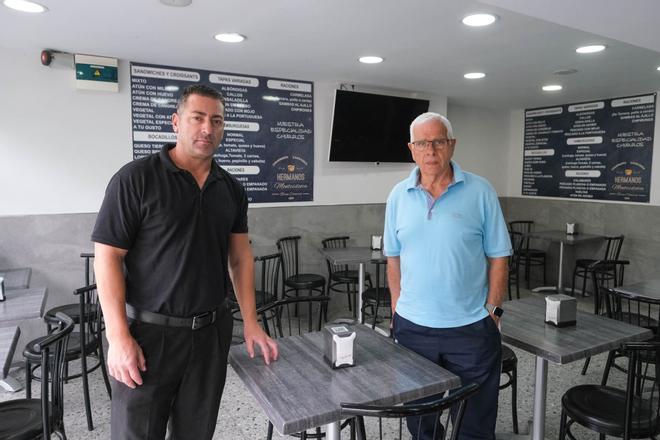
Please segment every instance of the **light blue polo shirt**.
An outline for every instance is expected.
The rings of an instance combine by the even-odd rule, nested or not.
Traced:
[[[457,163],[452,161],[454,180],[443,195],[434,201],[428,192],[418,185],[419,168],[415,168],[409,177],[395,186],[388,197],[386,208],[384,236],[384,254],[391,257],[399,256],[401,268],[401,294],[396,307],[397,314],[419,325],[435,328],[447,328],[463,326],[476,322],[488,315],[484,305],[488,294],[487,257],[504,257],[511,254],[511,245],[506,225],[495,190],[485,178],[461,170]]]

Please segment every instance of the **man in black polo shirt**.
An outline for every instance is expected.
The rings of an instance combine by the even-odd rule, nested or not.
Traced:
[[[224,98],[212,88],[196,84],[184,90],[171,120],[178,143],[165,146],[161,152],[125,165],[110,181],[92,235],[95,246],[95,271],[109,345],[107,360],[112,382],[112,439],[164,439],[169,417],[173,439],[212,439],[226,374],[226,360],[231,339],[232,319],[225,302],[230,274],[242,314],[246,347],[252,357],[257,344],[267,364],[277,358],[277,346],[263,331],[257,321],[254,296],[253,259],[247,232],[247,197],[241,185],[214,162],[213,156],[222,139],[224,126]]]

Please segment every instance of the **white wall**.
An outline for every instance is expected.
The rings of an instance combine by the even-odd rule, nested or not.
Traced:
[[[509,169],[506,187],[508,196],[516,197],[520,197],[522,192],[523,145],[524,135],[524,109],[519,109],[510,112],[509,131],[510,129],[510,142],[508,150],[508,157]],[[652,162],[651,184],[650,203],[644,203],[630,202],[630,204],[636,204],[660,206],[660,151],[654,151]],[[656,101],[656,110],[654,132],[654,150],[660,146],[660,103]],[[614,203],[622,203],[597,200],[579,199],[580,201]],[[604,96],[600,99],[608,99],[613,98],[616,96]],[[572,103],[569,101],[564,104]]]
[[[497,191],[498,195],[503,196],[507,194],[507,171],[509,167],[507,150],[510,143],[509,138],[509,122],[510,116],[508,111],[454,105],[450,103],[448,107],[448,117],[452,123],[453,131],[457,141],[454,155],[454,159],[466,170],[487,178]]]
[[[119,67],[120,93],[78,91],[75,87],[75,77],[71,56],[57,55],[51,67],[41,66],[37,53],[29,53],[0,47],[0,59],[4,60],[0,73],[0,87],[4,105],[0,106],[0,216],[17,215],[92,212],[98,211],[107,182],[120,166],[132,159],[128,62],[121,61]],[[294,206],[369,203],[383,203],[393,185],[409,173],[411,164],[361,164],[327,163],[335,84],[316,82],[315,87],[315,201]],[[446,98],[437,96],[421,96],[431,100],[431,110],[446,113]],[[259,206],[281,206],[285,204],[256,205]]]

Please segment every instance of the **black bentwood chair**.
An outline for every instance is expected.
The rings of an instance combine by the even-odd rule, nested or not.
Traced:
[[[312,296],[315,292],[318,296],[325,296],[326,279],[322,275],[310,273],[299,273],[299,248],[300,236],[288,236],[278,239],[276,243],[278,250],[282,255],[282,267],[284,287],[283,297],[298,297],[300,291],[306,289],[308,296]]]
[[[383,440],[383,435],[381,422],[383,418],[390,418],[399,419],[399,439],[403,439],[402,432],[403,419],[409,417],[418,417],[420,421],[417,428],[417,438],[420,434],[422,417],[435,417],[433,440],[447,438],[453,440],[457,439],[459,432],[464,411],[468,399],[477,392],[479,387],[477,383],[471,383],[453,391],[447,396],[428,403],[416,404],[408,404],[393,406],[381,406],[341,403],[342,415],[356,417],[357,440],[366,440],[364,417],[379,417],[379,438]],[[455,411],[447,411],[445,422],[441,420],[442,412],[453,407]],[[449,426],[451,420],[451,433],[448,437],[446,431]]]
[[[63,418],[63,379],[65,364],[65,355],[69,337],[75,325],[72,319],[59,312],[55,317],[53,323],[57,327],[51,334],[35,343],[32,350],[41,356],[42,376],[48,378],[41,386],[41,399],[19,399],[0,402],[0,438],[16,440],[39,439],[51,439],[51,434],[55,434],[61,439],[66,439]]]
[[[389,317],[391,320],[391,294],[387,282],[386,269],[387,261],[376,261],[372,262],[376,266],[375,281],[376,285],[365,290],[362,295],[362,316],[361,323],[364,324],[366,315],[372,316],[372,329],[375,329],[378,316],[378,312],[381,307],[385,307],[389,312]]]
[[[93,430],[92,414],[88,378],[89,374],[100,367],[108,394],[111,398],[111,389],[107,372],[102,343],[103,320],[95,283],[78,289],[73,293],[79,297],[78,311],[79,323],[79,332],[72,332],[65,356],[64,382],[82,376],[83,392],[88,429]],[[50,336],[43,336],[28,343],[23,352],[26,362],[26,397],[31,398],[31,383],[32,379],[43,381],[43,373],[39,376],[35,375],[35,371],[42,365],[40,353],[35,350],[36,345]],[[68,363],[80,358],[80,373],[68,374]],[[50,333],[53,322],[59,322],[56,318],[50,316],[45,318]],[[89,357],[93,359],[92,363],[88,364]]]
[[[512,284],[515,284],[517,300],[520,299],[520,280],[519,276],[520,262],[521,258],[520,256],[525,240],[521,232],[510,231],[509,233],[513,251],[508,260],[508,296],[509,300],[512,300]]]
[[[546,285],[546,252],[543,250],[532,248],[530,246],[530,238],[524,234],[532,232],[534,226],[534,222],[530,220],[509,221],[509,230],[513,232],[518,232],[522,234],[523,238],[523,243],[519,253],[519,264],[524,266],[525,272],[524,272],[527,288],[528,290],[530,287],[530,273],[532,267],[542,267],[543,273],[543,285]]]
[[[620,286],[623,281],[623,270],[630,262],[627,260],[598,260],[588,267],[591,274],[594,287],[594,314],[606,316],[609,318],[615,319],[639,326],[639,324],[632,322],[632,316],[628,313],[623,313],[615,314],[613,308],[616,304],[616,300],[612,299],[611,305],[608,309],[608,296],[613,295],[618,295],[617,291],[609,294],[607,288],[604,284],[610,281],[601,275],[601,272],[609,272],[612,267],[618,267],[616,276],[620,277],[620,283],[613,283]],[[658,327],[657,320],[654,324],[650,315],[648,319],[642,319],[645,328]],[[588,357],[584,362],[581,375],[587,374],[587,370],[592,357]],[[610,368],[606,366],[606,372]],[[615,350],[612,353],[619,351]],[[609,359],[607,365],[609,365]]]
[[[274,339],[312,332],[320,331],[323,324],[323,317],[329,300],[328,296],[309,296],[294,298],[286,298],[264,306],[257,309],[257,313],[262,323],[265,332]],[[325,435],[318,426],[313,433],[302,432],[293,435],[304,440],[308,438],[320,439]],[[269,421],[267,435],[267,440],[273,439],[273,425]],[[348,421],[343,424],[342,428],[347,425]],[[295,309],[299,309],[297,314]]]
[[[355,269],[350,269],[348,265],[341,265],[333,264],[326,258],[328,273],[328,280],[326,293],[329,297],[331,291],[346,293],[348,302],[348,307],[349,311],[353,311],[353,300],[358,291],[359,277],[359,271]],[[349,236],[339,236],[323,239],[321,243],[324,249],[343,248],[347,248],[347,243],[350,238]],[[369,273],[365,273],[365,281],[371,288],[371,282]]]
[[[576,260],[572,280],[571,295],[574,295],[576,277],[583,277],[582,290],[582,295],[585,296],[587,280],[590,276],[592,271],[591,267],[594,263],[613,260],[618,260],[624,238],[624,235],[616,236],[606,237],[606,243],[604,255],[600,260],[596,259],[580,259]],[[607,265],[601,264],[599,267],[600,274],[599,278],[603,281],[609,281],[613,282],[615,287],[620,285],[623,281],[623,272],[618,272],[619,266],[615,265]]]
[[[654,438],[660,433],[659,392],[658,384],[660,359],[660,342],[623,343],[622,351],[628,359],[627,377],[625,390],[602,385],[581,385],[570,388],[562,397],[562,408],[559,439],[569,438],[575,440],[575,436],[571,432],[570,427],[576,423],[600,434],[602,440],[607,436],[621,437],[625,440],[636,438]]]

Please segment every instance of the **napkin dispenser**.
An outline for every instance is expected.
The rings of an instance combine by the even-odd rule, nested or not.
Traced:
[[[558,295],[546,296],[546,311],[545,322],[558,327],[563,327],[576,325],[577,302],[576,298],[562,294],[556,294]]]
[[[324,358],[331,364],[332,368],[339,368],[355,366],[354,349],[354,343],[356,336],[356,332],[347,325],[326,325],[323,330],[324,344]]]

